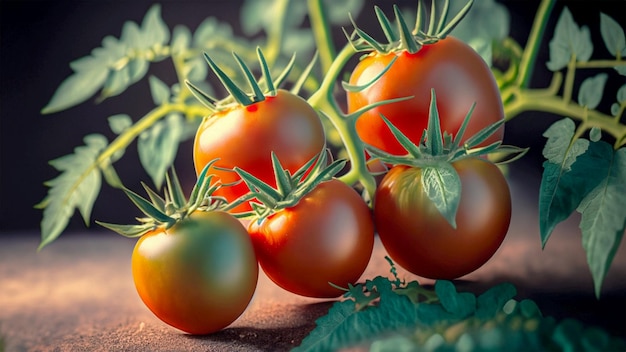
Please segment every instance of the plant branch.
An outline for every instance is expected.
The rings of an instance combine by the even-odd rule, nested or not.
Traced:
[[[555,4],[556,0],[542,0],[535,17],[534,22],[529,35],[528,42],[527,42],[521,58],[517,83],[519,87],[524,88],[528,87],[534,67],[537,55],[546,26],[550,16],[551,11]]]
[[[321,66],[324,73],[328,72],[336,55],[336,53],[330,26],[322,0],[308,0],[309,15],[311,26],[315,40],[316,46],[319,52]]]

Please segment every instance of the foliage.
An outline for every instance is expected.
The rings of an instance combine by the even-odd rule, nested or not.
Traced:
[[[206,92],[214,91],[203,56],[207,51],[232,80],[246,81],[236,74],[239,65],[231,57],[233,51],[246,63],[256,62],[256,47],[262,48],[270,68],[285,64],[297,52],[293,73],[298,76],[306,70],[314,51],[319,52],[319,64],[302,83],[288,76],[285,83],[291,85],[301,84],[310,104],[324,116],[329,143],[350,160],[349,168],[339,179],[371,195],[376,184],[366,165],[363,145],[356,136],[354,124],[360,113],[345,114],[335,96],[337,85],[357,52],[350,42],[337,51],[331,30],[357,21],[363,2],[353,0],[331,2],[335,11],[328,11],[330,1],[248,0],[241,10],[244,37],[237,36],[230,24],[210,16],[193,31],[182,24],[171,28],[161,18],[159,4],[151,7],[141,23],[126,22],[119,38],[108,36],[91,53],[70,63],[73,72],[58,88],[42,112],[48,114],[71,108],[97,95],[96,101],[110,99],[125,92],[128,87],[147,77],[155,108],[140,117],[118,115],[107,117],[111,128],[117,135],[111,142],[99,134],[88,135],[74,153],[51,161],[59,176],[47,182],[48,194],[38,206],[43,209],[41,248],[56,239],[64,230],[76,209],[87,224],[103,182],[116,188],[125,188],[113,165],[136,140],[140,162],[157,189],[163,185],[165,172],[175,161],[178,145],[192,135],[202,118],[211,112],[185,84],[186,79]],[[495,1],[482,1],[472,7],[467,15],[470,19],[461,23],[452,34],[475,33],[477,38],[462,38],[477,47],[483,47],[487,62],[491,64],[500,89],[507,121],[526,111],[544,111],[560,118],[546,133],[544,174],[540,191],[540,228],[542,245],[546,245],[552,230],[575,210],[582,214],[581,233],[597,295],[623,236],[626,220],[624,174],[625,170],[626,126],[623,119],[626,108],[626,84],[614,92],[604,92],[611,77],[626,75],[626,41],[623,27],[609,14],[600,13],[600,27],[595,29],[579,24],[567,7],[559,14],[552,36],[546,31],[555,0],[542,0],[524,47],[510,37],[507,10]],[[554,74],[548,88],[529,87],[543,36],[548,38],[549,59],[545,66]],[[169,86],[156,76],[149,75],[151,63],[170,59],[179,81]],[[589,177],[581,178],[582,170],[591,167],[599,171]],[[601,33],[602,43],[592,43],[592,32]],[[451,14],[468,2],[453,1]],[[574,86],[581,71],[587,73],[579,86]],[[599,111],[610,96],[610,111]],[[447,27],[442,20],[437,27]],[[572,120],[559,120],[566,115]],[[472,17],[492,20],[473,20]]]
[[[563,350],[567,351],[582,350],[604,351],[623,350],[626,346],[626,341],[610,335],[598,328],[584,325],[579,321],[572,319],[557,321],[553,318],[544,316],[535,302],[529,299],[516,300],[517,289],[509,283],[498,284],[477,296],[469,292],[458,292],[452,281],[436,281],[433,288],[420,285],[417,281],[403,282],[395,274],[393,263],[388,259],[392,266],[393,279],[380,276],[349,288],[344,300],[334,303],[327,314],[316,321],[316,327],[293,352],[330,351],[357,346],[368,347],[370,351],[551,351]]]

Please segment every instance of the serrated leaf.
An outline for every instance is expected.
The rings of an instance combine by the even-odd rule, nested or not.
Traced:
[[[578,99],[579,104],[586,107],[591,110],[595,109],[600,103],[603,95],[604,88],[608,78],[608,74],[604,73],[601,73],[593,77],[590,77],[584,80],[581,85],[579,90]]]
[[[42,248],[57,238],[67,226],[69,219],[77,208],[87,225],[88,224],[93,205],[101,187],[101,175],[96,163],[98,156],[108,143],[104,136],[97,134],[91,134],[84,138],[85,145],[75,148],[74,153],[51,161],[50,164],[62,174],[46,183],[49,188],[46,198],[36,206],[44,209],[41,224],[41,234],[42,238],[39,248]]]
[[[574,20],[572,14],[566,6],[562,12],[557,22],[553,37],[549,44],[550,55],[550,59],[547,63],[547,67],[553,71],[557,71],[567,66],[572,56],[575,55],[577,61],[585,62],[589,60],[593,52],[593,45],[590,34],[589,28],[585,26],[579,27]]]
[[[64,80],[56,90],[49,103],[40,111],[44,114],[48,114],[64,110],[79,104],[83,102],[95,94],[103,85],[106,81],[109,73],[107,66],[100,66],[94,65],[88,69],[76,72]]]
[[[138,139],[138,152],[141,164],[152,179],[156,187],[160,188],[163,183],[165,173],[175,159],[183,130],[184,119],[178,114],[170,114],[163,120],[156,123],[149,129],[143,132]]]
[[[190,47],[192,40],[192,34],[190,30],[187,26],[181,25],[176,25],[173,30],[172,35],[171,45],[172,55],[179,55],[186,51]]]
[[[109,117],[108,120],[109,126],[112,132],[119,135],[123,132],[133,124],[132,120],[130,116],[126,114],[117,114]]]
[[[577,210],[582,214],[580,225],[583,239],[583,246],[587,255],[587,259],[593,278],[596,296],[600,296],[602,284],[623,236],[626,224],[626,174],[626,148],[622,148],[612,153],[608,152],[611,148],[607,143],[600,142],[596,144],[606,145],[603,155],[607,162],[602,165],[594,165],[594,173],[603,175],[604,179],[583,200]]]
[[[602,37],[607,49],[612,56],[616,57],[623,52],[624,49],[626,49],[626,38],[623,30],[619,23],[609,16],[603,13],[600,13],[600,28]]]
[[[149,84],[152,97],[155,105],[160,105],[164,104],[168,102],[171,94],[169,86],[157,77],[155,76],[149,76]]]
[[[549,159],[543,164],[544,170],[540,187],[539,204],[539,218],[542,246],[545,246],[556,225],[568,218],[588,193],[601,182],[602,175],[596,172],[588,172],[605,166],[604,154],[611,153],[610,146],[607,150],[607,144],[591,143],[585,139],[581,139],[571,142],[574,134],[574,123],[569,119],[564,119],[552,125],[544,134],[548,139],[544,151],[544,156]]]
[[[425,192],[428,197],[434,204],[441,214],[453,228],[456,228],[456,215],[460,203],[461,191],[461,183],[459,175],[452,165],[447,163],[443,163],[434,167],[424,167],[422,170],[422,185]]]

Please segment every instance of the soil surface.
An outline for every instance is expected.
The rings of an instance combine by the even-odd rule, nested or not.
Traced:
[[[0,336],[7,351],[286,351],[298,345],[315,326],[315,320],[326,313],[333,301],[304,298],[279,289],[265,275],[261,274],[258,289],[247,311],[227,329],[209,336],[190,336],[164,324],[144,306],[135,291],[130,270],[130,258],[135,241],[112,234],[93,231],[64,235],[38,253],[38,235],[34,233],[0,234]],[[507,281],[516,285],[519,298],[533,298],[544,314],[560,319],[570,317],[605,328],[615,335],[626,337],[626,246],[622,244],[605,281],[600,299],[595,299],[592,282],[575,217],[557,227],[546,248],[542,251],[537,231],[537,219],[531,210],[533,205],[516,202],[510,233],[500,249],[486,265],[456,282],[459,288],[480,292],[497,283]],[[373,257],[363,279],[390,273],[383,246],[377,241]],[[416,278],[400,269],[398,273],[409,281]],[[417,278],[424,285],[433,281]]]

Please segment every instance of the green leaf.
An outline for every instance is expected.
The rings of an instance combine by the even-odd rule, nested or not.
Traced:
[[[453,283],[446,280],[438,280],[435,284],[435,291],[440,302],[444,309],[454,315],[455,318],[459,319],[463,319],[475,313],[476,305],[476,296],[469,292],[458,293]]]
[[[172,35],[171,45],[172,55],[180,55],[187,51],[191,44],[192,40],[192,36],[191,32],[187,26],[181,25],[176,25],[173,30]]]
[[[169,41],[170,35],[168,26],[163,20],[161,16],[161,6],[158,4],[153,4],[144,17],[141,27],[143,36],[143,39],[147,45],[152,46],[159,44],[164,45]]]
[[[436,94],[434,89],[431,89],[431,97],[430,104],[429,117],[426,134],[426,147],[434,157],[442,154],[444,150],[440,120],[436,102]]]
[[[95,94],[103,85],[107,79],[109,72],[108,68],[104,65],[98,66],[101,62],[94,60],[98,64],[94,64],[87,69],[76,72],[64,80],[56,90],[50,101],[41,111],[44,115],[64,110],[79,104],[83,102]]]
[[[488,319],[494,317],[500,311],[501,311],[506,303],[517,295],[517,289],[511,283],[502,283],[492,287],[477,297],[476,302],[476,310],[475,314],[478,319]]]
[[[544,170],[540,187],[539,204],[539,218],[542,246],[545,246],[556,225],[568,218],[579,205],[583,198],[595,187],[601,182],[602,174],[595,172],[588,172],[604,165],[605,163],[603,154],[611,153],[610,147],[607,151],[606,144],[592,143],[585,139],[572,140],[574,133],[574,123],[569,119],[563,119],[552,125],[544,134],[548,139],[544,151],[544,156],[548,159],[543,163]]]
[[[602,136],[602,131],[600,128],[596,127],[592,127],[589,133],[590,137],[590,140],[593,142],[597,142],[601,140]]]
[[[585,197],[577,209],[582,215],[580,226],[582,231],[583,243],[587,256],[587,260],[593,277],[596,296],[600,296],[601,287],[610,265],[623,237],[626,224],[626,179],[626,148],[622,148],[612,153],[606,152],[602,154],[607,162],[603,164],[594,164],[593,172],[604,176],[603,181]],[[610,146],[603,142],[596,143],[606,145],[605,150],[610,150]]]
[[[160,105],[164,104],[168,102],[171,94],[170,89],[162,80],[155,76],[149,76],[149,82],[151,94],[155,105]]]
[[[140,162],[153,181],[156,187],[160,188],[163,183],[165,173],[175,159],[183,130],[184,119],[178,114],[170,114],[163,120],[156,123],[149,129],[143,132],[138,139],[138,151]]]
[[[604,73],[600,73],[593,77],[590,77],[584,80],[581,85],[579,90],[578,99],[579,104],[586,107],[591,110],[595,109],[600,103],[603,95],[604,88],[608,78],[608,74]]]
[[[612,56],[616,57],[623,52],[626,48],[626,38],[623,30],[619,23],[609,16],[603,13],[600,13],[600,28],[602,37],[607,49]]]
[[[169,197],[173,204],[176,209],[181,209],[186,205],[187,201],[185,198],[185,194],[183,190],[178,177],[175,171],[173,165],[171,172],[166,174],[166,180],[167,190]]]
[[[453,228],[456,228],[456,215],[460,203],[461,193],[461,183],[459,175],[452,165],[448,163],[442,163],[434,167],[424,167],[422,170],[422,184],[427,196],[431,200],[442,215]]]
[[[126,114],[117,114],[109,117],[108,120],[109,126],[113,133],[119,135],[127,129],[133,124],[132,120],[130,116]]]
[[[593,45],[590,34],[589,28],[585,26],[579,27],[574,20],[569,8],[565,7],[557,22],[553,37],[549,44],[550,55],[550,59],[547,63],[547,67],[553,71],[557,71],[567,66],[572,56],[575,55],[577,61],[585,62],[589,60],[593,52]]]
[[[624,76],[626,76],[626,65],[620,65],[622,66],[617,66],[613,68],[621,75]]]
[[[139,237],[143,235],[155,227],[151,224],[122,225],[102,222],[100,221],[96,221],[97,224],[115,232],[126,237],[132,238]]]
[[[44,209],[41,224],[41,231],[42,239],[39,247],[40,249],[57,238],[67,226],[69,219],[77,208],[87,225],[88,224],[93,205],[101,187],[101,175],[96,163],[98,157],[108,143],[104,136],[97,134],[91,134],[84,138],[85,145],[77,147],[72,154],[50,161],[51,166],[62,173],[58,177],[45,183],[50,188],[46,197],[36,207]]]
[[[156,206],[151,203],[136,193],[128,189],[123,189],[124,192],[129,198],[144,214],[150,218],[154,219],[159,222],[164,223],[170,224],[176,221],[163,212]]]

